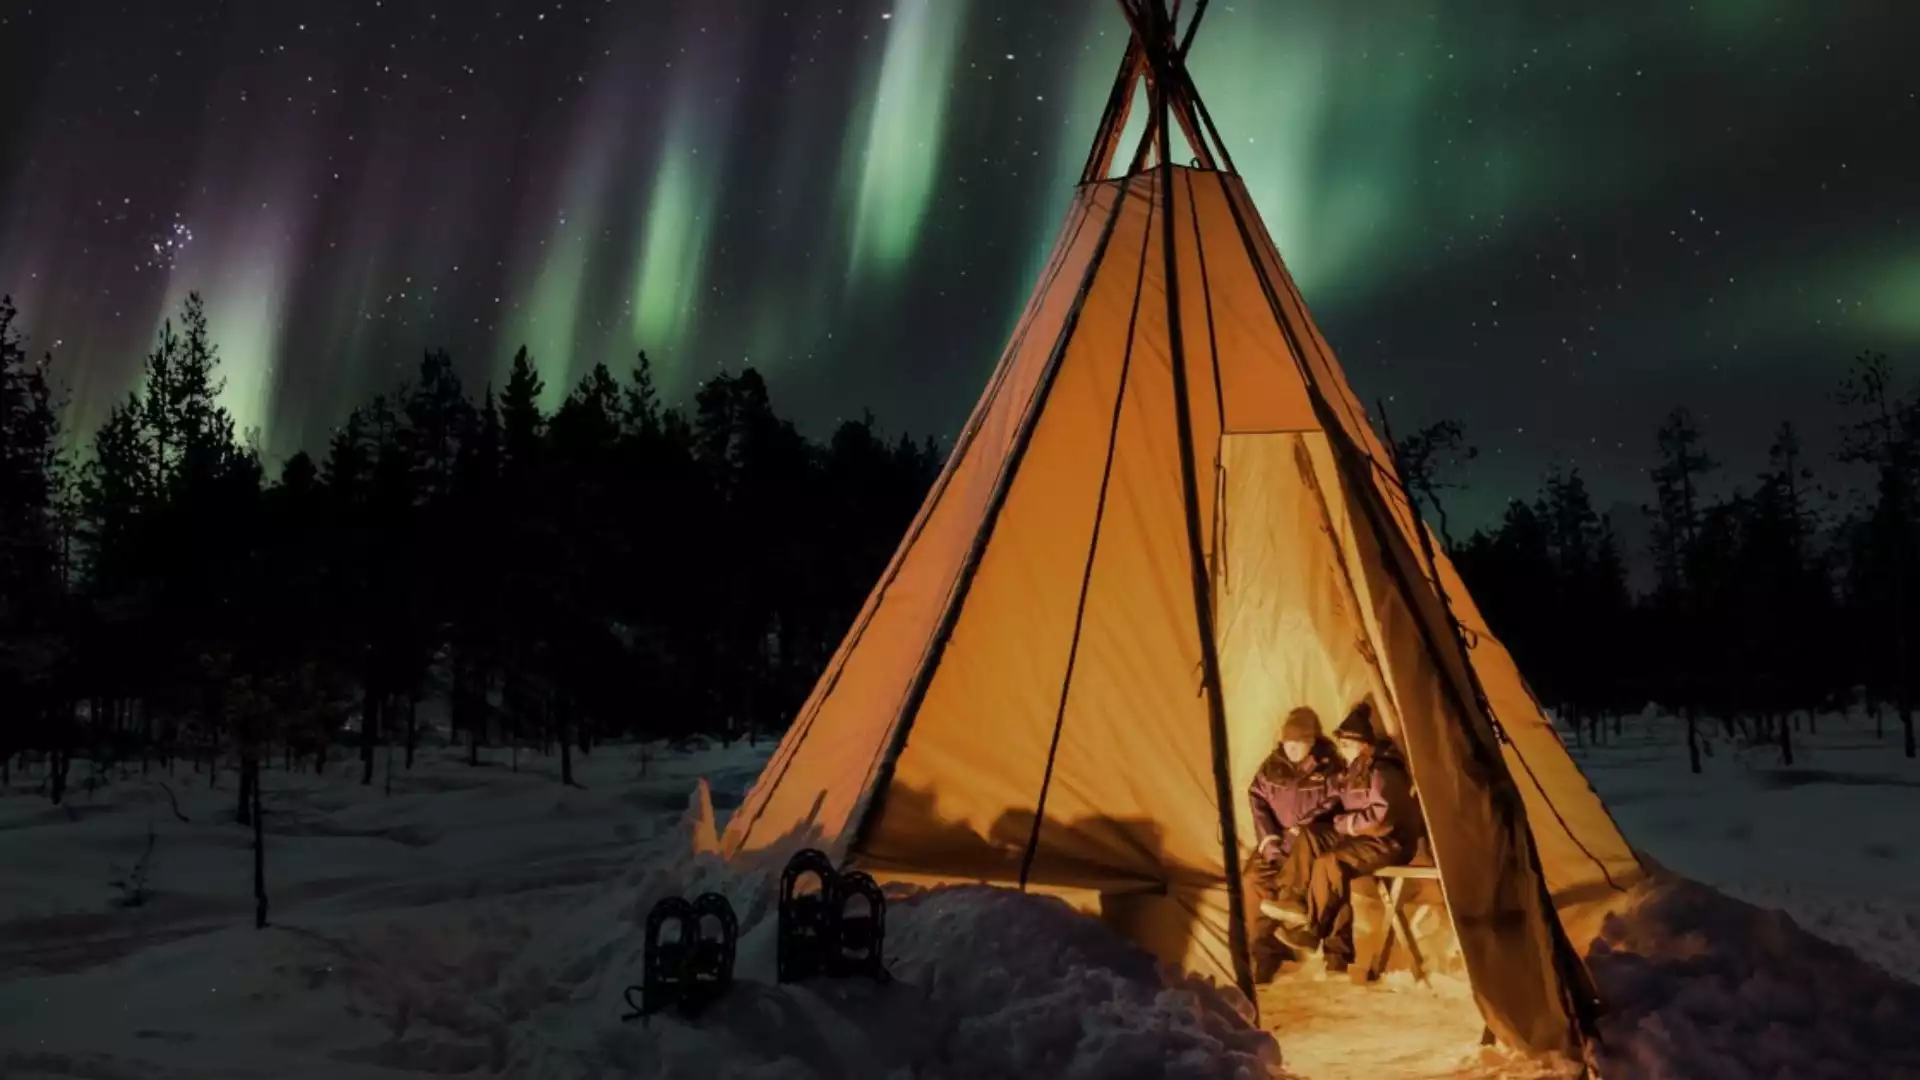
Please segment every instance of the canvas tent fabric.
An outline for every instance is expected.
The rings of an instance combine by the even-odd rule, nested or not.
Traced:
[[[1290,708],[1305,703],[1331,719],[1367,699],[1408,758],[1469,976],[1490,1030],[1510,1046],[1575,1055],[1591,1025],[1592,987],[1560,920],[1631,885],[1641,867],[1398,484],[1390,455],[1352,392],[1224,151],[1186,72],[1167,11],[1122,0],[1135,29],[1095,148],[1044,270],[980,401],[899,548],[721,841],[728,856],[806,843],[888,880],[994,883],[1059,894],[1087,907],[1166,959],[1249,990],[1242,874],[1253,834],[1243,794]],[[1107,177],[1137,80],[1155,107],[1129,169]],[[1176,126],[1197,141],[1194,165],[1174,164],[1168,148]]]

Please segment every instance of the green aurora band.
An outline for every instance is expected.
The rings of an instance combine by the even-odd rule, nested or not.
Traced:
[[[863,108],[865,115],[848,129],[863,136],[848,143],[859,148],[842,166],[856,206],[847,269],[850,286],[859,286],[870,272],[897,273],[915,251],[941,169],[945,122],[955,87],[952,72],[965,35],[968,0],[900,0],[893,12],[880,64]]]
[[[673,398],[715,367],[754,363],[818,422],[866,403],[910,430],[951,428],[1032,288],[1091,139],[1127,32],[1110,0],[1070,0],[1042,10],[961,0],[852,0],[818,5],[696,4],[528,23],[525,50],[385,47],[367,71],[344,21],[327,49],[298,58],[257,48],[284,20],[263,10],[231,15],[187,135],[157,134],[131,151],[121,129],[84,129],[44,104],[28,111],[20,131],[52,148],[1,168],[0,269],[40,341],[65,358],[78,428],[91,429],[138,378],[138,359],[189,288],[205,295],[237,427],[259,430],[270,458],[319,444],[348,408],[410,376],[421,350],[444,346],[495,383],[521,343],[539,359],[551,408],[595,362],[623,370],[643,348]],[[1359,374],[1415,366],[1434,387],[1483,362],[1513,367],[1516,400],[1567,396],[1530,365],[1580,361],[1628,428],[1652,397],[1703,400],[1744,374],[1803,398],[1816,375],[1789,372],[1791,351],[1842,341],[1898,354],[1920,340],[1920,265],[1911,254],[1911,215],[1892,229],[1843,217],[1867,170],[1836,161],[1820,188],[1773,195],[1810,206],[1807,229],[1772,229],[1737,167],[1751,145],[1778,155],[1834,126],[1823,117],[1861,88],[1828,89],[1844,68],[1802,78],[1813,43],[1870,44],[1859,17],[1773,0],[1712,0],[1627,13],[1518,4],[1471,10],[1433,0],[1364,4],[1311,0],[1215,0],[1190,58],[1196,82],[1303,290]],[[1575,261],[1608,266],[1574,288],[1499,308],[1506,323],[1533,320],[1524,339],[1482,332],[1505,291]],[[166,268],[101,268],[139,248],[139,231],[178,216],[195,242]],[[166,184],[103,183],[97,164],[134,151],[153,159]],[[52,96],[89,102],[102,80],[77,71],[49,76]],[[1607,224],[1631,221],[1636,237],[1676,232],[1673,255],[1616,241]],[[1445,416],[1464,411],[1459,399],[1426,387],[1420,404]],[[1686,365],[1649,353],[1646,338],[1676,341]],[[1436,309],[1458,314],[1450,334],[1422,333]],[[1913,92],[1889,92],[1888,117],[1911,116]],[[1119,156],[1128,157],[1146,111],[1137,106]],[[132,193],[133,216],[101,211]],[[1708,220],[1683,216],[1696,191]],[[62,138],[94,142],[63,158]]]

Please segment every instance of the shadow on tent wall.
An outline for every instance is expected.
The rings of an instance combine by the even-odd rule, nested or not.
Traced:
[[[1039,845],[1028,871],[1026,892],[1058,898],[1074,909],[1095,918],[1161,960],[1178,965],[1186,962],[1199,923],[1186,891],[1207,887],[1209,876],[1200,869],[1180,865],[1165,852],[1161,825],[1146,818],[1099,815],[1065,820],[1047,817],[1039,832]],[[1009,807],[998,815],[984,834],[968,823],[948,819],[937,813],[935,793],[897,784],[889,793],[884,811],[887,822],[851,860],[883,881],[917,888],[966,883],[1020,888],[1022,858],[1034,834],[1035,810]]]

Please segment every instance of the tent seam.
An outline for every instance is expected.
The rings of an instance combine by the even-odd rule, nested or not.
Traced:
[[[1032,862],[1036,855],[1078,656],[1091,580],[1095,564],[1107,501],[1133,355],[1146,266],[1154,220],[1153,205],[1149,203],[1128,328],[1127,345],[1124,349],[1100,485],[1056,714],[1030,836],[1022,857],[1018,881],[1022,892],[1027,888]]]
[[[948,597],[943,614],[881,752],[865,775],[866,804],[856,814],[848,851],[857,851],[864,843],[900,755],[953,632],[1013,484],[1074,335],[1087,300],[1098,277],[1132,185],[1131,177],[1119,183],[1114,205],[1083,276],[1073,304],[1064,319],[1054,347],[992,491],[985,516]]]

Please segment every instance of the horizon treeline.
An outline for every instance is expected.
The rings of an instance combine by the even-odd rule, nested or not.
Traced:
[[[444,699],[451,733],[476,761],[487,746],[558,749],[563,779],[571,783],[571,753],[607,736],[776,733],[800,704],[913,517],[941,462],[935,443],[884,435],[871,416],[840,424],[824,444],[808,440],[773,410],[763,378],[751,369],[710,378],[684,410],[659,401],[645,353],[622,375],[598,365],[548,414],[537,360],[521,348],[503,386],[465,387],[446,352],[426,352],[411,380],[356,407],[317,456],[298,452],[270,477],[220,404],[219,358],[197,295],[159,333],[138,388],[112,410],[83,455],[63,456],[52,374],[23,350],[11,304],[0,304],[0,695],[0,769],[26,749],[42,753],[56,801],[74,756],[111,761],[235,758],[246,788],[268,753],[322,768],[330,745],[357,747],[362,782],[373,782],[377,747],[399,748],[409,767],[423,734],[422,701]]]
[[[1900,387],[1886,356],[1869,352],[1855,358],[1834,392],[1847,413],[1836,458],[1872,478],[1865,497],[1845,504],[1820,485],[1795,425],[1784,420],[1773,433],[1764,469],[1719,498],[1703,493],[1721,469],[1693,412],[1681,406],[1667,413],[1652,436],[1657,454],[1642,508],[1651,523],[1652,589],[1638,596],[1628,588],[1627,555],[1576,468],[1549,469],[1536,495],[1511,499],[1501,520],[1457,542],[1443,539],[1489,626],[1507,645],[1537,696],[1577,739],[1601,741],[1620,732],[1620,716],[1656,703],[1684,717],[1691,768],[1699,773],[1708,727],[1739,743],[1774,742],[1791,765],[1795,729],[1816,725],[1818,712],[1862,706],[1872,711],[1881,738],[1893,713],[1905,757],[1915,757],[1915,621],[1920,618],[1920,506],[1920,390]],[[1394,445],[1409,492],[1444,531],[1446,472],[1474,453],[1458,425],[1441,421]]]
[[[597,365],[549,414],[537,360],[521,348],[503,385],[464,386],[446,352],[426,352],[410,380],[357,406],[317,453],[298,452],[270,477],[220,404],[219,355],[195,295],[146,355],[142,380],[76,454],[65,454],[55,376],[23,347],[11,303],[0,303],[0,771],[30,750],[45,760],[51,796],[61,798],[70,760],[238,762],[243,818],[264,756],[324,766],[329,748],[349,743],[369,784],[382,746],[412,758],[425,730],[421,702],[445,701],[448,732],[478,762],[485,747],[557,750],[569,782],[572,753],[609,736],[776,735],[804,699],[906,530],[942,463],[935,442],[885,434],[870,413],[815,442],[776,412],[758,372],[718,373],[682,408],[659,401],[645,353],[622,374]],[[1549,472],[1537,494],[1510,501],[1502,521],[1458,540],[1446,533],[1450,466],[1473,455],[1459,424],[1439,422],[1394,444],[1401,474],[1536,692],[1578,739],[1606,740],[1622,715],[1656,702],[1683,714],[1696,770],[1708,725],[1735,739],[1776,741],[1790,761],[1795,725],[1858,699],[1892,706],[1912,757],[1920,395],[1898,386],[1884,356],[1859,357],[1839,393],[1852,409],[1841,458],[1873,473],[1871,496],[1834,514],[1790,423],[1780,426],[1766,471],[1724,498],[1707,499],[1702,482],[1719,468],[1690,412],[1676,408],[1653,435],[1660,462],[1647,493],[1657,585],[1646,597],[1628,591],[1626,557],[1576,469]]]

